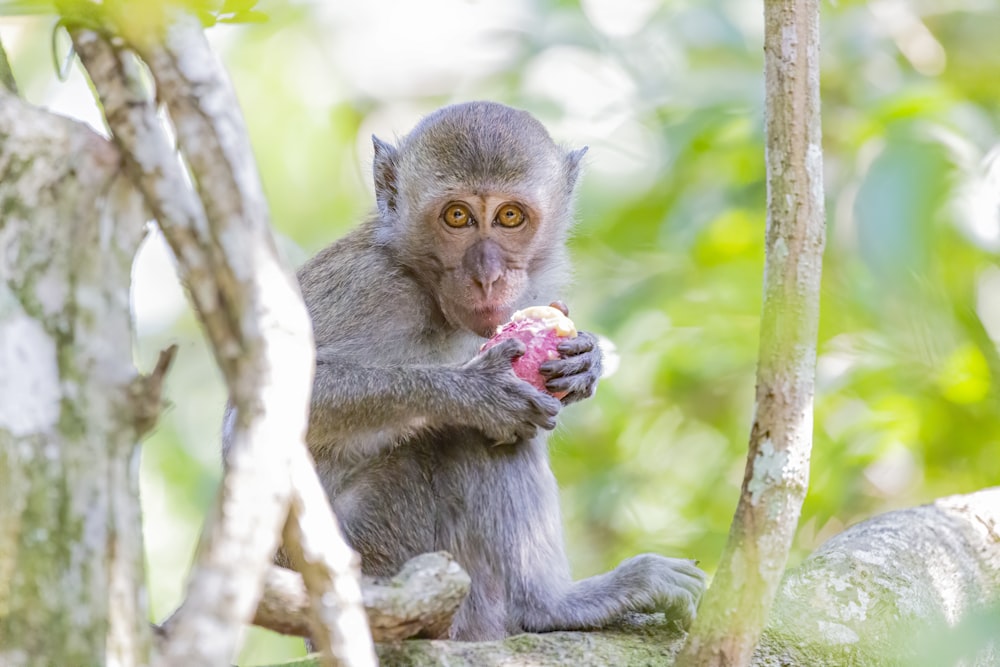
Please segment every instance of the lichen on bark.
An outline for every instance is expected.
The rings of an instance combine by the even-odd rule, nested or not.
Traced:
[[[0,619],[0,665],[147,664],[151,647],[146,617],[140,526],[137,508],[137,470],[131,463],[137,442],[128,390],[136,374],[131,358],[131,321],[128,298],[132,257],[142,234],[145,213],[138,195],[122,177],[117,150],[86,126],[28,106],[8,93],[0,92],[0,261],[0,425]]]

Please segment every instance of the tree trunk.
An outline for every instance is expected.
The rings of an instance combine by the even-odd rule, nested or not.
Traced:
[[[821,269],[825,235],[819,95],[819,8],[817,0],[765,0],[765,45],[767,211],[766,252],[755,411],[742,490],[725,551],[678,663],[687,667],[747,665],[761,633],[787,561],[808,484]]]
[[[111,144],[81,124],[37,110],[0,89],[0,383],[0,665],[148,665],[151,643],[147,617],[138,496],[137,444],[147,411],[145,390],[157,390],[137,376],[132,361],[132,330],[129,307],[130,270],[146,217],[139,195],[121,175],[119,154]]]
[[[311,540],[289,544],[305,574],[313,636],[326,652],[325,665],[375,665],[375,656],[361,602],[358,559],[344,542],[303,444],[312,368],[312,346],[308,318],[292,274],[279,263],[238,107],[197,25],[179,17],[167,45],[146,38],[142,44],[153,53],[160,96],[170,107],[199,195],[194,194],[138,80],[135,59],[122,45],[68,24],[79,53],[93,69],[119,149],[83,126],[21,103],[10,92],[0,92],[0,452],[0,665],[74,665],[223,664],[233,655],[242,623],[250,620],[283,526],[310,530]],[[143,204],[150,204],[162,222],[229,385],[236,410],[228,465],[214,513],[208,519],[185,603],[153,645],[145,599],[138,493],[137,441],[157,418],[161,382],[174,351],[164,354],[151,378],[138,378],[133,366],[129,292],[131,266],[148,214]],[[0,50],[0,82],[7,91],[14,89],[5,55]],[[146,196],[144,200],[123,173],[127,172]]]

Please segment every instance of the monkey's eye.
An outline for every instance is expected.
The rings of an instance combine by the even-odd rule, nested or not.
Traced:
[[[444,222],[449,226],[455,228],[459,228],[469,226],[476,223],[475,222],[471,212],[468,207],[463,204],[459,204],[455,203],[450,205],[444,210],[443,217]]]
[[[525,220],[525,214],[521,208],[513,204],[504,204],[497,212],[495,223],[508,228],[514,228],[520,226]]]

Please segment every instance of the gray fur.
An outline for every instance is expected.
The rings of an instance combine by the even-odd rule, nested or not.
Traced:
[[[375,138],[376,216],[303,265],[298,275],[314,327],[318,357],[307,441],[326,491],[366,574],[390,575],[415,554],[443,549],[453,553],[472,578],[472,588],[449,632],[456,639],[489,640],[520,632],[599,627],[628,611],[670,609],[685,623],[693,617],[705,578],[691,561],[647,554],[625,561],[612,572],[573,583],[564,551],[556,482],[550,469],[546,441],[561,406],[591,396],[600,372],[600,350],[587,332],[561,346],[564,358],[543,365],[550,390],[571,392],[561,402],[515,377],[509,362],[524,350],[513,340],[477,354],[483,338],[460,322],[461,305],[492,300],[489,282],[512,309],[556,300],[569,268],[564,243],[572,221],[572,195],[583,151],[568,152],[553,143],[540,123],[526,113],[493,103],[472,103],[444,108],[422,120],[397,148]],[[460,258],[441,251],[439,210],[450,198],[498,193],[532,207],[531,227],[515,247],[484,221],[467,233],[479,235]],[[497,279],[498,256],[506,262]]]

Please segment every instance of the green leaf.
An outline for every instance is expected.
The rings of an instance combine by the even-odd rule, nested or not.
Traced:
[[[57,13],[54,0],[0,0],[0,16],[18,16],[49,15]]]
[[[216,16],[209,12],[208,11],[196,10],[195,14],[203,26],[203,27],[208,28],[214,26],[218,22]]]
[[[221,12],[225,14],[239,14],[251,10],[258,2],[258,0],[225,0]]]

